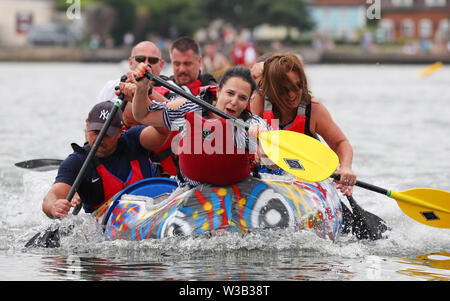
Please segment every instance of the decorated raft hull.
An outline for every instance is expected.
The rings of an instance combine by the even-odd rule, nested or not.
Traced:
[[[176,181],[166,178],[155,178],[145,179],[130,186],[123,190],[93,213],[99,223],[103,225],[106,239],[111,240],[121,239],[128,240],[139,240],[184,235],[194,236],[221,230],[244,232],[274,228],[310,229],[322,238],[334,240],[339,236],[342,225],[342,209],[340,200],[333,183],[329,180],[317,183],[309,183],[294,179],[288,180],[279,178],[261,179],[249,177],[238,183],[226,186],[217,186],[204,184],[184,192],[178,192]]]

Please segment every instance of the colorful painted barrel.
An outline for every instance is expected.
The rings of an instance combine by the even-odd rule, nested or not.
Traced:
[[[226,186],[217,186],[204,184],[186,191],[176,190],[177,186],[174,180],[166,178],[157,178],[145,179],[128,187],[93,213],[99,223],[103,224],[106,238],[110,240],[120,239],[131,240],[140,240],[152,238],[160,238],[181,235],[199,235],[223,229],[231,231],[247,232],[263,229],[276,228],[310,229],[322,238],[334,240],[339,236],[342,225],[342,209],[339,197],[333,183],[329,180],[317,183],[309,183],[294,179],[287,180],[283,177],[272,176],[268,178],[249,177],[238,183]]]

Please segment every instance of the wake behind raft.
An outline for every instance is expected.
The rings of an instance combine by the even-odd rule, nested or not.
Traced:
[[[339,237],[343,224],[343,217],[341,203],[337,192],[330,179],[313,184],[292,178],[288,181],[285,176],[272,176],[260,179],[251,176],[236,184],[221,186],[203,184],[184,192],[177,190],[176,180],[166,178],[148,178],[129,186],[92,213],[98,223],[103,224],[105,239],[110,240],[120,239],[131,240],[155,239],[183,235],[199,235],[220,230],[226,230],[244,233],[258,229],[283,228],[310,229],[320,237],[334,240]]]

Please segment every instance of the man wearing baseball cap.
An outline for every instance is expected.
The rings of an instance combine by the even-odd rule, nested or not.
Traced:
[[[90,111],[86,120],[86,142],[83,147],[72,144],[74,151],[61,163],[54,183],[43,201],[43,212],[51,218],[61,218],[67,215],[70,209],[81,202],[86,212],[92,212],[124,188],[142,179],[155,176],[151,160],[149,160],[150,152],[160,147],[165,141],[168,133],[160,133],[160,130],[150,126],[146,127],[142,125],[136,126],[122,133],[122,110],[118,110],[98,148],[92,164],[86,171],[85,175],[77,191],[78,195],[70,203],[66,198],[91,148],[96,140],[114,105],[112,101],[106,101],[96,104]]]

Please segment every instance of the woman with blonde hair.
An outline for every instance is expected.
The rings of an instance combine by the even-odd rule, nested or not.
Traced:
[[[267,120],[274,129],[290,130],[312,136],[320,135],[330,147],[339,157],[340,165],[336,173],[342,175],[336,186],[346,195],[351,195],[353,190],[352,186],[356,184],[356,176],[352,170],[352,164],[353,152],[351,144],[337,124],[333,120],[331,115],[323,104],[317,99],[313,97],[308,87],[308,82],[301,60],[293,53],[284,53],[282,54],[274,54],[261,63],[256,64],[252,69],[252,73],[260,88],[258,92],[254,94],[251,104],[251,111]]]

